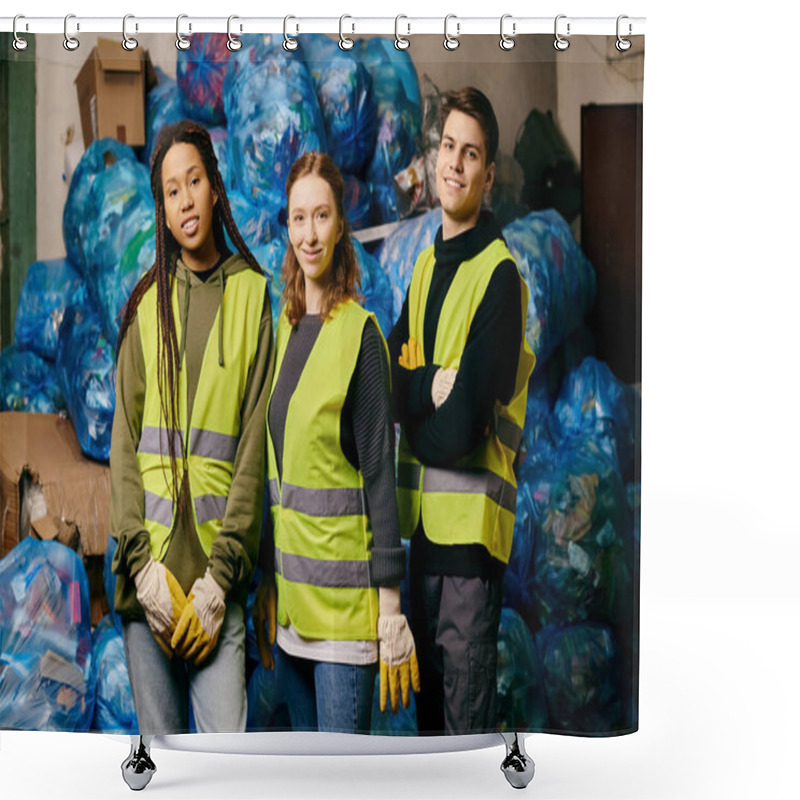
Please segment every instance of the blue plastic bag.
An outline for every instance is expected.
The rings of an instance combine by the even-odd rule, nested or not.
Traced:
[[[343,174],[344,185],[343,200],[344,209],[352,230],[360,230],[372,226],[372,199],[369,185],[352,175]]]
[[[545,730],[548,726],[547,705],[537,651],[533,636],[519,613],[511,608],[502,608],[498,635],[497,666],[497,721],[500,731],[512,732],[531,730]]]
[[[66,403],[82,452],[86,455],[101,461],[108,461],[115,402],[115,379],[116,371],[114,347],[103,332],[99,316],[89,303],[85,305],[70,307],[65,315],[60,332],[56,364],[59,384],[66,398]]]
[[[21,351],[13,344],[4,349],[0,355],[0,411],[17,411],[54,414],[66,409],[66,401],[59,387],[54,364],[29,351]]]
[[[592,357],[587,357],[577,369],[570,370],[563,382],[554,410],[554,433],[562,438],[587,435],[592,437],[609,457],[615,461],[623,477],[630,477],[633,471],[634,455],[639,439],[636,423],[640,420],[641,399],[637,390],[616,378],[608,365]]]
[[[251,251],[261,267],[267,279],[267,284],[271,302],[273,323],[273,331],[277,330],[277,326],[282,306],[281,297],[283,288],[282,277],[282,266],[288,242],[284,232],[267,244],[255,246]]]
[[[304,57],[315,88],[325,126],[328,153],[342,172],[360,174],[373,155],[377,131],[377,110],[372,90],[372,77],[352,52],[342,51],[334,41],[326,36],[313,34],[300,37],[300,51]]]
[[[246,197],[234,190],[228,193],[228,198],[234,220],[241,235],[251,252],[261,245],[266,245],[279,235],[281,226],[278,221],[278,215],[281,209],[280,205],[271,206],[267,205],[258,206],[248,201]],[[233,243],[229,241],[229,247],[235,251]],[[226,239],[229,239],[226,230]]]
[[[534,552],[535,590],[539,621],[542,626],[591,619],[610,621],[621,619],[632,598],[631,577],[631,540],[622,481],[615,464],[590,437],[559,442],[552,462],[542,461],[532,465],[529,481],[536,523]]]
[[[376,37],[368,39],[362,38],[356,40],[355,53],[370,73],[375,81],[382,75],[392,74],[392,79],[388,81],[384,78],[374,90],[378,94],[384,94],[390,90],[386,88],[387,82],[392,91],[396,91],[396,81],[399,80],[406,98],[415,105],[421,106],[421,98],[417,73],[416,69],[409,53],[395,48],[393,38]]]
[[[228,122],[228,149],[230,166],[236,188],[252,203],[270,208],[281,207],[289,169],[300,155],[311,150],[326,152],[325,127],[313,83],[304,62],[288,55],[278,46],[268,46],[258,36],[252,46],[245,46],[230,58],[223,90],[225,112]]]
[[[208,129],[215,155],[217,159],[219,170],[227,193],[233,190],[234,186],[233,181],[233,177],[230,172],[228,160],[228,140],[227,127],[213,127]]]
[[[36,261],[29,265],[20,293],[15,322],[15,343],[20,350],[30,350],[51,361],[55,359],[59,329],[66,307],[82,300],[86,290],[82,276],[68,260],[63,258],[44,261]]]
[[[275,670],[266,670],[259,662],[250,677],[247,686],[247,715],[246,728],[247,732],[256,731],[282,731],[291,730],[291,725],[288,708],[284,697],[275,679]]]
[[[442,213],[440,208],[435,208],[418,217],[404,221],[385,239],[375,254],[392,287],[394,299],[393,304],[393,319],[398,320],[416,260],[422,250],[434,243],[436,233],[442,223]]]
[[[168,77],[163,71],[157,68],[158,83],[147,93],[145,107],[145,137],[146,143],[142,153],[142,161],[149,173],[159,134],[162,128],[180,121],[190,116],[184,109],[180,91],[176,80]]]
[[[155,260],[155,206],[150,190],[149,172],[141,163],[125,161],[110,166],[96,177],[89,196],[87,212],[90,216],[84,248],[88,292],[99,311],[104,332],[110,341],[116,342],[122,310],[139,278],[151,267]]]
[[[608,626],[596,623],[582,623],[573,625],[549,627],[536,633],[536,643],[540,658],[549,713],[551,731],[582,733],[612,732],[628,728],[623,716],[621,696],[623,689],[616,645],[612,631]]]
[[[139,733],[138,724],[124,650],[122,634],[115,626],[110,617],[106,616],[98,625],[93,636],[92,655],[92,678],[95,694],[95,707],[91,730],[124,735],[133,735]]]
[[[26,536],[0,563],[0,726],[23,730],[88,731],[93,714],[94,694],[91,680],[92,656],[88,580],[83,563],[75,552],[57,542],[46,542]]]
[[[393,297],[392,288],[389,281],[376,258],[367,252],[359,241],[353,238],[352,241],[360,271],[360,288],[363,299],[363,307],[375,314],[379,326],[385,339],[389,334],[393,324]]]
[[[225,121],[223,98],[223,84],[231,52],[227,47],[227,35],[220,33],[195,33],[190,38],[191,46],[184,50],[177,50],[177,83],[185,116],[199,121],[208,126],[224,125]]]
[[[555,210],[534,212],[505,226],[502,232],[508,246],[529,289],[526,337],[539,362],[543,363],[569,335],[581,325],[584,316],[593,304],[596,290],[596,278],[593,268],[574,239],[568,225]]]
[[[103,582],[106,596],[109,608],[109,615],[107,615],[117,630],[122,634],[122,622],[121,617],[115,612],[115,593],[117,576],[112,571],[112,564],[117,545],[116,541],[109,535],[104,556],[103,577]]]
[[[413,690],[410,691],[410,700],[408,708],[403,708],[401,697],[397,714],[392,712],[389,699],[387,698],[385,711],[381,712],[380,707],[380,675],[376,673],[373,691],[373,697],[370,735],[416,736],[419,732],[418,727],[416,701]]]
[[[93,141],[81,158],[72,176],[62,218],[62,231],[68,259],[79,272],[84,273],[86,265],[84,253],[86,228],[92,217],[94,209],[89,202],[89,195],[96,176],[113,164],[123,161],[136,161],[136,155],[133,149],[109,137]]]

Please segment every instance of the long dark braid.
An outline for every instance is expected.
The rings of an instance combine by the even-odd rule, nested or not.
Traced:
[[[151,166],[151,190],[155,203],[156,225],[156,260],[152,267],[144,274],[135,287],[123,311],[117,343],[117,353],[145,293],[155,283],[157,287],[157,377],[161,413],[169,432],[168,444],[172,477],[172,500],[177,503],[179,488],[178,458],[185,459],[185,450],[179,411],[178,378],[181,366],[179,349],[172,304],[172,293],[180,247],[166,225],[162,179],[163,160],[173,144],[185,143],[194,145],[199,153],[217,200],[213,209],[212,229],[217,249],[224,247],[226,229],[234,245],[252,270],[262,274],[261,268],[244,241],[235,223],[208,131],[203,126],[188,120],[163,128],[159,134]],[[152,356],[145,353],[145,359]]]

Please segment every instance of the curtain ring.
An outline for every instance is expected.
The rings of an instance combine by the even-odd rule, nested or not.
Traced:
[[[620,52],[624,52],[630,49],[632,45],[630,40],[622,37],[620,31],[620,24],[623,19],[629,19],[627,15],[621,15],[617,18],[616,31],[617,40],[615,44],[616,49]],[[629,27],[628,33],[631,34],[631,26],[629,22],[628,29]]]
[[[26,49],[28,45],[28,41],[20,37],[17,32],[17,22],[21,19],[26,19],[25,15],[17,14],[13,20],[13,46],[15,50],[22,51]],[[27,23],[26,28],[27,30]]]
[[[127,35],[127,20],[136,18],[132,14],[128,14],[123,17],[122,32],[122,47],[127,51],[134,51],[138,46],[138,40]]]
[[[460,27],[460,23],[456,22],[456,35],[453,36],[448,33],[448,23],[450,19],[457,18],[455,14],[449,14],[445,17],[444,26],[444,33],[445,37],[442,45],[449,51],[455,51],[459,46],[460,42],[458,38]]]
[[[242,46],[242,41],[231,33],[231,22],[240,18],[235,15],[228,16],[227,31],[228,40],[226,45],[229,51],[234,52],[240,50]]]
[[[80,41],[75,37],[70,36],[68,32],[68,20],[76,18],[76,14],[69,14],[65,16],[64,23],[64,36],[63,47],[70,52],[77,50],[80,45]],[[76,24],[76,30],[79,30],[79,24]]]
[[[398,15],[395,19],[395,40],[394,45],[396,49],[400,51],[408,49],[410,45],[410,40],[399,35],[399,21],[402,19],[407,19],[407,15]],[[408,29],[410,36],[410,23]]]
[[[505,14],[501,17],[500,24],[500,40],[499,45],[502,50],[507,51],[513,49],[515,45],[515,41],[513,37],[516,33],[516,23],[512,21],[512,33],[509,37],[504,31],[504,23],[506,19],[512,18],[512,14]]]
[[[287,28],[289,20],[296,20],[294,16],[288,15],[284,18],[283,33],[284,36],[283,47],[286,51],[293,51],[297,49],[298,45],[298,41],[288,35]]]
[[[176,40],[175,44],[177,49],[183,51],[187,50],[191,44],[191,40],[183,36],[180,31],[180,23],[183,18],[188,18],[188,14],[179,14],[176,19]]]
[[[560,14],[555,17],[554,30],[555,37],[554,42],[554,48],[559,51],[564,51],[569,47],[570,43],[568,39],[560,35],[558,31],[558,24],[560,19],[566,19],[568,15]],[[570,36],[570,24],[568,21],[567,26],[567,36]]]
[[[350,15],[345,14],[340,17],[339,24],[339,34],[340,38],[339,45],[340,49],[344,51],[349,51],[354,47],[355,43],[353,39],[344,36],[343,31],[343,24],[345,20],[353,19]]]

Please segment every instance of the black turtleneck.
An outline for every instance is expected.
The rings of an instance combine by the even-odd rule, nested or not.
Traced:
[[[484,435],[492,416],[495,401],[509,402],[513,394],[522,336],[521,294],[519,273],[513,260],[507,259],[496,268],[471,324],[455,383],[447,400],[436,411],[431,398],[433,375],[440,366],[433,363],[435,340],[442,306],[455,276],[462,263],[476,256],[503,234],[490,211],[483,211],[475,227],[445,241],[439,227],[434,244],[435,265],[426,305],[424,323],[425,366],[409,372],[398,365],[402,345],[409,339],[407,295],[399,318],[388,339],[391,360],[395,419],[403,425],[411,449],[423,464],[448,468],[473,451]],[[488,551],[480,545],[437,546],[420,536],[414,536],[416,556],[423,559],[425,572],[487,577],[502,572],[502,564],[489,556]]]

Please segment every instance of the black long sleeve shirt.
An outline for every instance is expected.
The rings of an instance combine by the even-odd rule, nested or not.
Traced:
[[[479,444],[491,420],[495,402],[508,403],[513,395],[523,331],[519,272],[513,260],[506,259],[495,270],[473,319],[452,391],[440,408],[435,410],[431,396],[431,385],[438,366],[433,360],[439,318],[446,295],[461,265],[477,255],[502,234],[491,212],[483,211],[475,227],[445,241],[440,227],[434,243],[435,264],[425,309],[424,326],[425,366],[412,370],[403,369],[398,362],[402,346],[409,338],[407,295],[400,316],[388,339],[392,370],[394,417],[402,425],[412,451],[423,465],[451,468]],[[436,545],[424,536],[424,520],[420,520],[418,533],[412,541],[412,557],[426,573],[483,577],[502,575],[503,565],[481,545]]]

